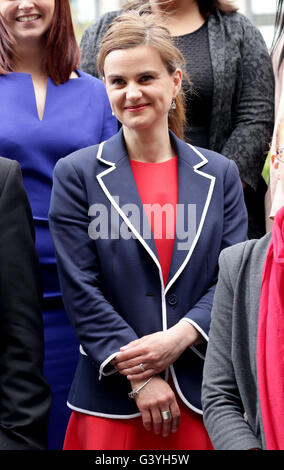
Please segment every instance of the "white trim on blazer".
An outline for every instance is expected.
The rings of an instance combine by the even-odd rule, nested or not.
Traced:
[[[105,142],[102,142],[99,146],[97,155],[97,159],[110,167],[96,176],[100,186],[114,208],[118,213],[135,236],[140,242],[152,258],[158,268],[161,283],[162,315],[162,321],[163,331],[167,330],[167,321],[166,294],[185,268],[190,259],[200,236],[207,213],[212,196],[216,178],[213,176],[199,170],[203,166],[209,161],[193,146],[188,144],[191,149],[201,158],[201,162],[193,166],[194,171],[202,176],[211,180],[208,193],[197,232],[188,254],[183,263],[168,284],[164,286],[161,266],[157,258],[151,249],[121,209],[108,190],[102,179],[106,175],[115,170],[116,166],[114,162],[107,161],[102,158],[103,147]],[[191,409],[197,413],[202,414],[202,411],[196,408],[188,402],[182,393],[177,381],[173,366],[166,369],[166,380],[168,380],[170,368],[173,378],[174,384],[178,394],[184,403]],[[78,409],[68,403],[68,406],[72,409],[96,416],[102,416],[112,418],[118,418],[125,419],[133,417],[140,416],[140,413],[128,416],[108,415]],[[99,380],[102,375],[109,375],[115,372],[103,373],[103,369],[109,361],[113,359],[117,353],[114,353],[100,365]],[[198,326],[198,330],[204,338],[208,340],[206,333]],[[196,348],[191,348],[200,358],[205,359]]]

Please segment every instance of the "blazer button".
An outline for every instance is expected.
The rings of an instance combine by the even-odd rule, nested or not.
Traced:
[[[175,294],[171,294],[168,298],[168,303],[172,306],[176,305],[177,303],[177,296]]]

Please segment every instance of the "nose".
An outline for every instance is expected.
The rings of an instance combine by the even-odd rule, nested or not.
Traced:
[[[142,93],[137,83],[129,83],[127,87],[126,94],[126,99],[135,101],[140,99],[142,97]]]
[[[30,9],[34,7],[34,2],[30,0],[21,0],[19,3],[18,8],[22,10],[26,10]]]

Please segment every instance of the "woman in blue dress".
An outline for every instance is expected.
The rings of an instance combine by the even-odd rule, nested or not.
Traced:
[[[0,0],[0,99],[1,107],[0,130],[0,155],[18,160],[22,168],[24,183],[31,203],[36,233],[36,245],[40,260],[44,291],[43,308],[45,331],[45,375],[51,386],[53,393],[53,403],[50,416],[49,431],[49,449],[62,449],[64,435],[69,416],[66,405],[68,391],[73,376],[78,354],[77,341],[64,311],[57,275],[55,257],[48,226],[48,212],[52,182],[53,169],[58,159],[78,149],[98,143],[108,138],[117,131],[117,122],[112,115],[103,83],[78,69],[79,53],[74,34],[70,11],[69,0]]]

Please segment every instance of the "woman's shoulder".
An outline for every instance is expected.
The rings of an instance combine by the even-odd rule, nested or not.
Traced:
[[[219,23],[219,22],[223,23],[225,30],[227,30],[235,35],[238,33],[242,33],[243,34],[249,31],[253,31],[261,35],[260,31],[258,29],[251,21],[247,16],[242,13],[238,11],[229,11],[231,12],[216,10],[215,14],[210,15],[211,21]],[[209,21],[210,24],[210,18]]]
[[[98,88],[99,90],[104,89],[105,91],[105,86],[102,80],[80,69],[78,69],[77,72],[79,75],[80,76],[74,80],[80,79],[81,83],[88,87],[93,88]]]
[[[226,11],[216,10],[218,11],[218,15],[220,15],[224,22],[228,23],[241,24],[241,25],[246,24],[253,25],[253,24],[247,16],[242,13],[238,11]]]
[[[89,164],[96,165],[97,161],[97,156],[100,144],[96,144],[94,145],[88,146],[81,149],[77,150],[62,158],[58,160],[56,164],[54,170],[56,174],[60,173],[64,174],[65,172],[72,171],[79,172],[88,172]]]
[[[227,172],[229,167],[231,167],[235,166],[235,163],[230,159],[222,154],[219,153],[212,150],[207,149],[199,147],[191,147],[195,150],[194,151],[200,154],[200,157],[206,160],[207,169],[213,174],[217,176],[220,172],[220,171],[225,173]]]
[[[219,262],[220,268],[229,270],[231,272],[235,271],[238,273],[241,265],[248,265],[249,261],[252,266],[254,266],[258,271],[259,267],[263,265],[271,239],[271,233],[267,233],[266,235],[259,239],[253,239],[242,242],[226,248],[222,251],[219,258]]]
[[[121,12],[121,10],[114,10],[116,11],[107,12],[99,17],[99,19],[90,25],[87,29],[84,34],[88,36],[93,37],[97,36],[100,31],[105,31],[110,24]]]
[[[108,101],[105,86],[102,80],[91,75],[85,72],[80,69],[77,69],[77,73],[80,77],[69,79],[69,83],[72,79],[73,85],[70,89],[70,93],[79,95],[79,98],[77,98],[78,103],[82,103],[89,102],[91,107],[97,108],[99,103],[105,105]],[[94,117],[98,118],[98,113]]]
[[[15,161],[5,157],[1,157],[0,155],[0,175],[1,175],[8,172],[10,168],[13,164],[16,164]]]
[[[15,183],[13,179],[16,179],[16,175],[21,174],[20,166],[18,162],[16,160],[12,160],[4,157],[0,157],[0,196],[4,188],[8,178],[12,177],[12,182]]]

